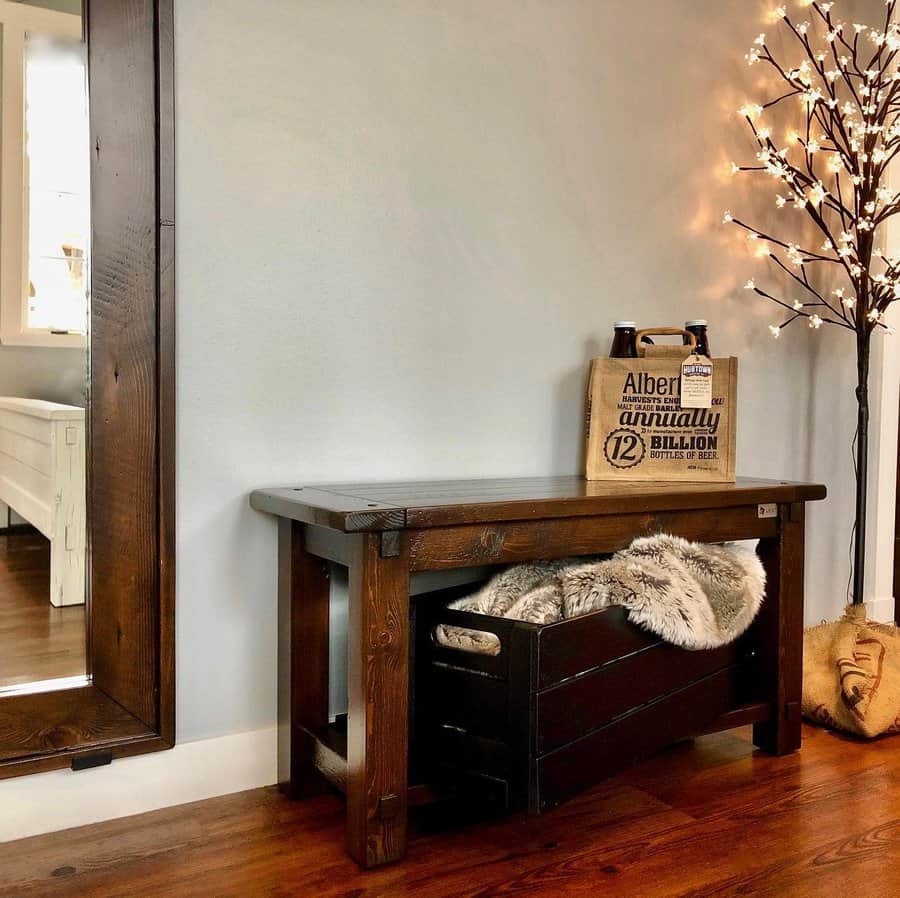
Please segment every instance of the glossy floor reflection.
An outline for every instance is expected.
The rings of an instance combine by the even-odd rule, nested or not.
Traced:
[[[85,674],[85,605],[54,608],[50,602],[50,542],[32,529],[0,533],[0,689],[18,685]]]
[[[534,895],[549,896],[758,896],[836,898],[900,895],[900,736],[865,744],[806,727],[802,751],[779,759],[755,751],[747,728],[680,744],[645,764],[621,774],[541,818],[509,817],[433,832],[412,825],[409,854],[403,863],[363,873],[344,854],[342,800],[332,795],[290,803],[272,787],[73,830],[0,845],[0,894],[19,898],[60,896],[185,898],[213,896],[334,896],[368,898]]]

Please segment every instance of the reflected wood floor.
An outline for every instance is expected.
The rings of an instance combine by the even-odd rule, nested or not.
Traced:
[[[345,898],[541,896],[770,896],[774,898],[877,898],[900,895],[900,737],[865,744],[806,727],[802,752],[778,759],[756,753],[747,729],[686,742],[598,787],[537,820],[518,817],[434,829],[421,819],[413,828],[408,859],[399,864],[362,874],[343,852],[343,803],[332,795],[292,804],[271,787],[0,846],[0,895],[21,898],[63,896],[175,898],[297,896]]]
[[[50,604],[50,542],[40,534],[31,530],[15,531],[0,533],[0,688],[23,683],[80,675],[85,672],[85,611],[83,605],[55,608]]]

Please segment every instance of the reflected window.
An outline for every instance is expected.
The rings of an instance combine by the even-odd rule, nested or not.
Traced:
[[[90,223],[89,169],[89,131],[86,100],[84,44],[29,33],[25,42],[26,143],[28,246],[27,328],[83,333],[86,327],[86,263]]]
[[[29,4],[0,2],[0,33],[2,37],[2,68],[0,74],[0,131],[2,138],[2,162],[0,166],[0,342],[10,345],[84,347],[88,316],[87,283],[90,223],[90,161],[85,58],[81,16]]]

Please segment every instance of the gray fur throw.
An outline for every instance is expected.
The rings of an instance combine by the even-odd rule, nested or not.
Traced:
[[[625,606],[630,621],[672,643],[690,650],[710,649],[729,644],[746,631],[760,609],[765,590],[765,572],[755,552],[738,545],[703,545],[665,534],[636,539],[630,547],[605,560],[573,559],[515,565],[496,575],[473,595],[452,602],[450,608],[544,624],[582,615],[614,605]],[[437,629],[436,638],[443,645],[481,654],[499,654],[500,643],[494,634],[444,624]]]

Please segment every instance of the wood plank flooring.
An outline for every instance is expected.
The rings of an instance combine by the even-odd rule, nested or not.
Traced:
[[[85,673],[85,605],[53,608],[50,602],[50,542],[39,533],[30,531],[0,533],[0,688],[61,677],[77,676]]]
[[[393,866],[362,874],[343,852],[343,803],[332,795],[291,803],[272,789],[263,789],[0,846],[0,895],[18,898],[65,896],[160,898],[331,896],[335,898],[499,896],[766,896],[782,898],[883,898],[900,894],[900,736],[866,744],[805,727],[803,751],[777,760],[754,751],[748,729],[714,735],[678,746],[537,819],[518,817],[435,827],[442,815],[420,818],[413,827],[408,859]]]

